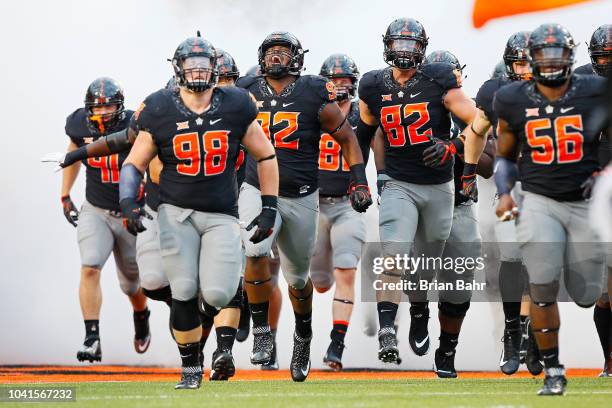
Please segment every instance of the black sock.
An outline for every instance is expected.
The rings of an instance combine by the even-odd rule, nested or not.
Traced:
[[[299,314],[294,311],[296,330],[297,335],[303,338],[308,338],[312,336],[312,311],[304,314]]]
[[[540,350],[540,354],[542,357],[546,368],[556,367],[560,366],[559,359],[559,348],[557,347],[548,349]]]
[[[526,324],[528,317],[527,315],[520,315],[520,321],[521,325],[522,325]]]
[[[398,304],[391,302],[382,301],[377,304],[377,308],[380,328],[393,328],[395,324],[395,320],[398,308]]]
[[[348,329],[348,322],[344,321],[334,321],[333,326],[333,328],[330,334],[331,339],[332,341],[342,343],[344,340],[346,333]]]
[[[257,327],[268,326],[268,316],[269,302],[263,302],[261,303],[251,303],[249,304],[251,312],[251,315],[253,323],[253,327]]]
[[[413,315],[417,315],[425,313],[428,309],[428,302],[411,302],[410,311],[411,316]]]
[[[178,344],[178,347],[182,362],[182,367],[189,367],[200,366],[200,357],[199,359],[200,351],[200,342],[193,343],[183,344]]]
[[[612,315],[611,311],[609,307],[602,308],[595,304],[593,318],[602,349],[604,355],[604,359],[609,358],[609,354],[611,350],[609,350],[610,345],[611,341],[610,337],[612,330]]]
[[[217,349],[222,350],[231,351],[233,347],[235,338],[238,329],[227,326],[216,327]]]
[[[505,329],[509,331],[520,330],[520,325],[521,321],[520,316],[520,310],[521,302],[503,302],[503,309],[505,317]]]
[[[148,319],[149,315],[150,317],[150,312],[148,308],[146,308],[142,311],[134,311],[133,313],[134,321],[142,321]]]
[[[440,337],[439,336],[440,344],[440,350],[443,352],[447,352],[454,351],[458,343],[459,333],[449,333],[441,330]]]
[[[84,320],[85,327],[86,333],[86,337],[98,337],[100,336],[99,331],[99,320]]]

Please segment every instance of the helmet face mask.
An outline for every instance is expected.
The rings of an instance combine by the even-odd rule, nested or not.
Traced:
[[[352,99],[356,96],[357,83],[359,78],[359,71],[355,63],[348,55],[342,54],[334,54],[330,56],[323,62],[319,75],[329,79],[333,82],[336,88],[336,101],[340,101]]]
[[[98,78],[91,83],[87,90],[85,100],[85,107],[87,114],[87,123],[89,128],[102,134],[113,128],[125,117],[124,110],[124,95],[123,90],[119,84],[114,80],[110,78]]]
[[[383,37],[384,49],[383,58],[388,64],[401,70],[406,70],[416,68],[423,61],[428,41],[425,31],[422,25],[416,20],[408,18],[401,18],[392,22],[387,29],[386,33]]]
[[[572,69],[575,59],[575,44],[572,36],[565,28],[557,24],[543,24],[531,33],[529,40],[529,59],[534,79],[542,85],[550,87],[558,87],[564,85],[569,80],[572,73]]]
[[[203,92],[211,88],[216,85],[218,73],[216,66],[216,51],[212,44],[200,37],[198,31],[198,36],[189,38],[181,43],[176,50],[172,62],[175,73],[176,82],[178,86],[183,87],[193,92]]]
[[[274,32],[265,38],[258,50],[258,60],[262,75],[277,79],[290,75],[299,76],[303,69],[304,59],[304,54],[308,51],[303,49],[299,41],[295,36],[288,32]]]

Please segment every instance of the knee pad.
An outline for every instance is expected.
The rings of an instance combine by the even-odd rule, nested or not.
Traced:
[[[352,253],[346,252],[348,253],[343,253],[339,254],[334,257],[334,268],[345,269],[351,269],[356,268],[359,260],[358,256]]]
[[[559,290],[559,281],[554,281],[549,283],[543,284],[538,284],[530,283],[530,294],[533,302],[537,305],[544,304],[542,307],[546,307],[556,303],[557,299],[557,295]]]
[[[222,308],[228,305],[234,296],[236,294],[222,289],[213,288],[215,289],[202,289],[202,295],[205,303],[210,305],[216,308]]]
[[[172,295],[171,290],[169,285],[158,289],[150,290],[143,288],[142,289],[145,296],[150,299],[159,301],[163,301],[165,302],[171,299]]]
[[[223,309],[232,308],[240,308],[243,300],[243,299],[242,279],[235,294],[228,304],[227,305],[223,307]]]
[[[459,303],[459,304],[447,302],[442,301],[438,303],[439,311],[447,317],[456,318],[464,318],[470,306],[470,302]]]
[[[120,283],[120,287],[123,293],[127,295],[128,296],[132,296],[136,294],[137,293],[140,286],[138,280],[133,281],[129,281],[122,279]]]
[[[189,331],[194,329],[201,325],[198,310],[198,298],[196,297],[186,301],[172,299],[171,316],[172,326],[175,330],[182,331]]]

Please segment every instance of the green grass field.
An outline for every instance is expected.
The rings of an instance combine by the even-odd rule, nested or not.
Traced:
[[[539,397],[535,395],[541,384],[541,379],[511,379],[405,380],[314,380],[299,384],[288,381],[238,381],[223,383],[205,382],[199,391],[177,391],[173,389],[174,383],[160,382],[149,383],[121,382],[61,384],[61,386],[76,386],[76,403],[44,403],[54,407],[67,407],[84,406],[121,408],[126,407],[231,407],[254,408],[281,407],[285,408],[302,407],[394,407],[403,406],[426,407],[543,407],[550,408],[554,403],[554,408],[569,407],[612,407],[612,379],[571,378],[566,397]],[[0,402],[0,406],[24,407],[23,403]],[[14,386],[21,387],[34,386],[34,384],[20,384]],[[45,384],[46,388],[56,387],[60,384]]]

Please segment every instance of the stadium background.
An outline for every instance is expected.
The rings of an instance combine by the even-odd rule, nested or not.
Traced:
[[[400,16],[414,16],[424,24],[430,39],[428,50],[447,49],[455,53],[466,68],[465,91],[472,97],[500,59],[507,36],[517,30],[532,29],[544,22],[558,22],[568,27],[578,43],[578,65],[588,62],[587,47],[583,44],[598,25],[611,22],[612,2],[603,0],[568,8],[493,21],[478,31],[471,26],[472,1],[441,0],[417,1],[385,1],[343,0],[223,1],[175,0],[85,2],[81,1],[38,2],[29,0],[0,3],[0,31],[2,55],[2,125],[0,175],[2,190],[0,212],[0,364],[76,364],[75,354],[84,334],[78,299],[79,261],[75,230],[64,221],[59,204],[60,175],[38,161],[44,153],[64,149],[68,141],[63,131],[65,117],[82,103],[85,90],[91,79],[104,75],[118,79],[125,87],[127,107],[134,109],[146,95],[164,85],[172,73],[166,58],[171,56],[177,44],[200,28],[204,36],[233,55],[243,73],[257,61],[257,47],[266,34],[277,29],[291,30],[310,51],[306,56],[307,73],[317,73],[323,58],[336,51],[351,54],[363,73],[383,66],[381,37],[389,22]],[[118,288],[113,260],[109,260],[102,275],[103,302],[101,323],[104,364],[179,365],[179,359],[167,328],[167,306],[151,301],[153,341],[148,353],[139,356],[132,349],[132,319],[128,301]],[[459,370],[496,370],[499,355],[502,317],[500,305],[472,304],[462,331],[456,365]],[[582,310],[571,304],[562,305],[561,355],[567,367],[599,367],[602,360],[592,320],[592,309]],[[361,329],[366,305],[357,303],[348,334],[345,367],[383,367],[376,357],[377,340],[363,335]],[[331,293],[315,296],[313,366],[320,367],[331,326]],[[405,304],[400,313],[400,348],[405,361],[400,368],[430,369],[433,353],[418,359],[410,352],[407,342],[408,316]],[[288,367],[293,320],[286,297],[278,332],[281,368]],[[491,194],[482,191],[480,209],[485,240],[492,220]],[[247,367],[251,341],[234,346],[238,367]],[[84,173],[73,188],[73,199],[80,205],[84,197]],[[375,233],[376,215],[372,210],[368,215],[370,234]],[[430,333],[436,337],[439,331],[436,319],[430,319]],[[369,168],[370,181],[375,180],[373,168]],[[215,342],[207,344],[208,357]]]

